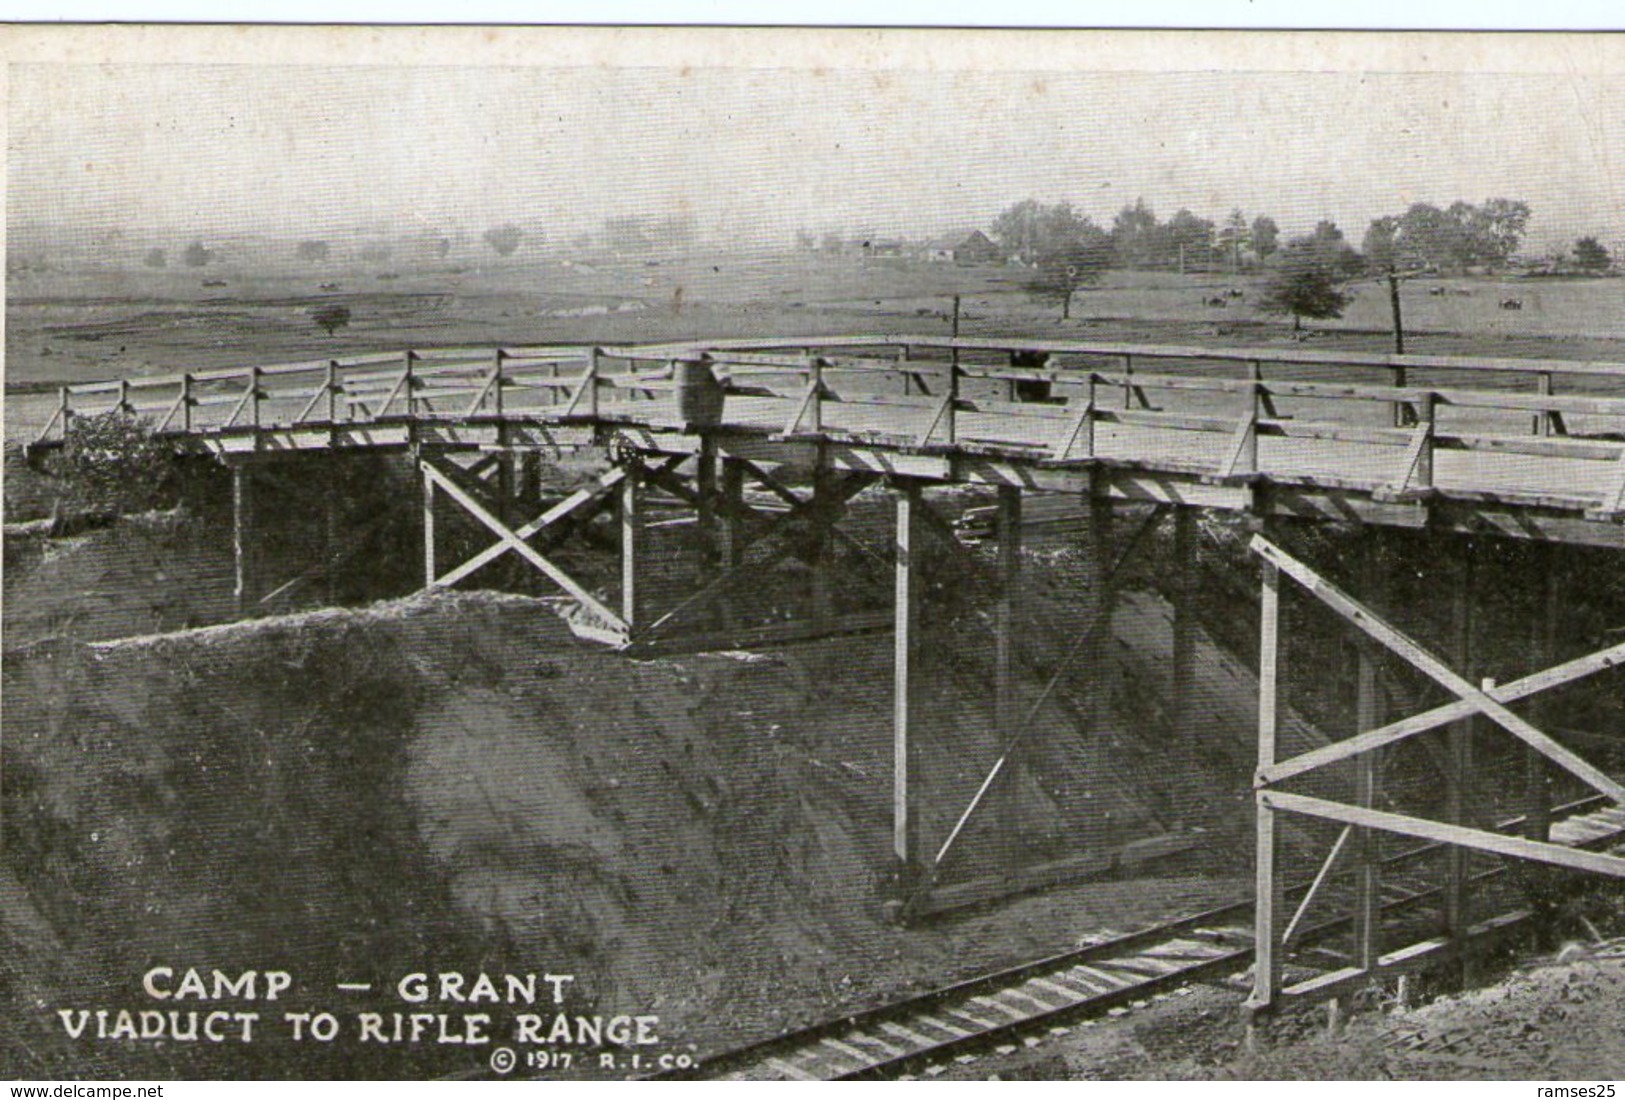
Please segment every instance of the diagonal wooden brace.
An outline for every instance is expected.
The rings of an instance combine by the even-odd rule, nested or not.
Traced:
[[[1449,724],[1478,712],[1471,702],[1458,700],[1324,746],[1259,770],[1256,779],[1257,785],[1273,784]],[[1625,666],[1625,642],[1498,686],[1486,693],[1499,702],[1508,704],[1609,668]]]
[[[622,619],[560,569],[529,546],[519,534],[508,527],[484,508],[481,504],[427,460],[420,462],[421,471],[431,482],[462,506],[467,512],[498,536],[503,547],[516,553],[557,584],[595,615],[615,629],[625,632],[627,626]],[[445,587],[449,582],[450,574],[435,580],[432,587]]]
[[[1095,402],[1092,396],[1078,404],[1069,421],[1062,439],[1055,447],[1050,456],[1053,460],[1060,461],[1089,458],[1094,456],[1095,443],[1094,436]]]
[[[591,484],[583,487],[550,508],[535,519],[514,530],[514,535],[523,540],[528,540],[558,522],[575,515],[583,509],[605,500],[626,476],[626,469],[618,466],[601,475]],[[507,542],[499,542],[477,554],[436,581],[437,586],[444,587],[455,584],[511,549]],[[659,469],[666,469],[680,461],[680,456]]]
[[[1625,804],[1625,787],[1573,752],[1559,744],[1454,671],[1406,635],[1264,537],[1255,535],[1251,545],[1252,551],[1281,570],[1333,610],[1459,698],[1571,774],[1620,804]]]
[[[796,539],[785,539],[766,560],[752,563],[742,560],[749,550],[795,528],[810,517],[828,526],[843,505],[871,484],[875,476],[866,472],[852,473],[831,485],[829,495],[804,500],[779,517],[742,547],[740,564],[726,571],[639,631],[636,641],[645,641],[655,637],[668,624],[684,613],[705,605],[738,582],[742,577],[771,567],[797,551],[799,544]]]
[[[754,462],[742,459],[735,459],[745,471],[765,488],[793,507],[801,505],[808,499],[798,494]],[[775,516],[739,502],[724,501],[718,506],[721,513],[736,518],[765,525],[774,522]],[[872,563],[890,568],[889,564],[881,556],[837,525],[831,524],[829,531],[837,540]],[[889,575],[884,582],[889,586],[891,582]]]

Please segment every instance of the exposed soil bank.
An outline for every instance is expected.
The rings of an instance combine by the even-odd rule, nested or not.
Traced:
[[[1237,878],[1195,876],[1094,883],[908,931],[881,921],[876,880],[890,845],[888,677],[853,673],[887,665],[889,639],[809,645],[776,656],[710,655],[641,662],[583,647],[534,600],[466,594],[285,618],[98,645],[52,640],[8,652],[5,663],[5,868],[0,894],[8,1000],[0,1058],[9,1074],[405,1076],[452,1072],[484,1064],[458,1048],[298,1047],[269,1033],[250,1047],[66,1039],[56,1009],[148,1008],[139,979],[148,966],[291,970],[290,1010],[333,1008],[335,982],[372,982],[379,992],[336,1009],[404,1010],[390,992],[401,975],[419,971],[575,973],[582,1009],[658,1014],[671,1046],[722,1044],[1067,945],[1087,934],[1136,926],[1238,894]],[[971,707],[949,686],[928,710],[950,758],[979,742]]]

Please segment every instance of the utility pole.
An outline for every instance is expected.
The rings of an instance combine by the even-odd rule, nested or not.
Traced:
[[[1404,336],[1401,307],[1400,292],[1400,280],[1397,272],[1391,264],[1387,277],[1393,322],[1395,353],[1401,355],[1405,354]]]

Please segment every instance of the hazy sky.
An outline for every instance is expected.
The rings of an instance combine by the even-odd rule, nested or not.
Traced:
[[[329,231],[371,222],[474,229],[514,217],[549,225],[559,239],[619,214],[694,215],[700,228],[781,244],[799,227],[919,235],[988,223],[1001,208],[1018,199],[1067,200],[1105,225],[1118,208],[1143,195],[1164,218],[1182,206],[1216,220],[1233,208],[1272,214],[1289,234],[1330,216],[1357,242],[1370,218],[1416,202],[1515,196],[1534,205],[1533,246],[1595,232],[1611,243],[1625,237],[1625,76],[1231,73],[879,73],[851,70],[332,68],[155,65],[69,66],[23,64],[10,69],[8,219],[167,228],[189,233]]]

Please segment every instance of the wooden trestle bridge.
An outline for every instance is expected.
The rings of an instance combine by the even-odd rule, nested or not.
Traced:
[[[1470,914],[1468,851],[1625,877],[1625,859],[1551,835],[1552,777],[1562,772],[1621,805],[1625,786],[1536,725],[1543,710],[1513,704],[1625,661],[1625,644],[1556,663],[1557,569],[1532,577],[1545,602],[1530,632],[1531,671],[1505,685],[1474,680],[1471,664],[1474,587],[1465,576],[1449,595],[1458,644],[1448,663],[1383,618],[1383,577],[1366,568],[1359,596],[1341,591],[1282,547],[1286,519],[1437,532],[1441,555],[1468,535],[1625,550],[1625,364],[1548,360],[1366,355],[1287,348],[1170,347],[1025,340],[868,336],[613,347],[529,347],[428,350],[67,386],[35,447],[57,446],[79,418],[119,410],[145,417],[180,449],[217,455],[234,469],[238,598],[254,592],[251,514],[254,471],[294,452],[396,450],[413,456],[422,482],[425,585],[450,587],[505,554],[524,560],[564,592],[576,633],[628,651],[733,646],[887,628],[894,632],[894,857],[930,870],[909,781],[919,736],[913,685],[921,657],[919,547],[949,529],[923,493],[935,485],[981,486],[996,492],[1001,584],[994,620],[996,713],[1006,736],[1020,733],[1011,667],[1024,500],[1037,493],[1074,497],[1088,532],[1080,547],[1092,564],[1085,660],[1103,664],[1114,572],[1134,540],[1113,539],[1113,517],[1124,505],[1150,504],[1173,524],[1176,568],[1191,577],[1194,512],[1210,508],[1256,516],[1254,551],[1263,572],[1259,690],[1255,1009],[1269,1009],[1290,992],[1325,995],[1383,970],[1454,952],[1486,923]],[[835,615],[817,593],[804,620],[750,625],[729,621],[729,591],[792,554],[809,562],[820,585],[848,502],[877,486],[895,500],[892,611]],[[1318,599],[1366,639],[1359,653],[1358,735],[1286,760],[1276,755],[1283,576]],[[1383,952],[1375,830],[1450,845],[1444,930],[1426,943]],[[647,614],[641,553],[645,491],[653,487],[693,508],[704,561],[690,592],[660,615]],[[1356,870],[1355,942],[1346,966],[1292,987],[1283,984],[1284,944],[1340,858]],[[1376,758],[1385,747],[1443,730],[1444,820],[1378,808]],[[1519,741],[1527,758],[1521,836],[1491,826],[1475,801],[1472,722]],[[599,596],[547,555],[573,523],[608,507],[619,512],[622,575],[617,598]],[[1343,827],[1292,920],[1283,912],[1280,815],[1308,815]],[[516,491],[533,457],[597,449],[610,455],[607,473],[530,517],[517,512],[535,497]],[[1382,714],[1381,650],[1444,689],[1454,701],[1403,718]],[[436,499],[448,498],[490,532],[492,545],[460,563],[437,558]],[[1175,588],[1171,703],[1177,730],[1188,704],[1194,634],[1187,581]],[[1306,795],[1293,781],[1341,762],[1355,769],[1352,799]],[[1004,764],[1002,758],[937,855],[939,861]],[[747,482],[783,503],[771,512],[747,500]]]

